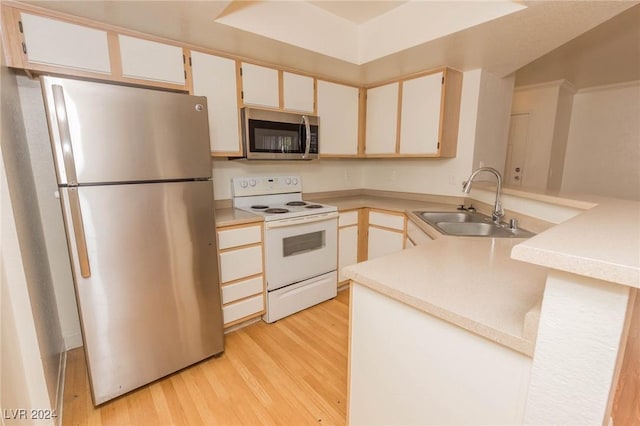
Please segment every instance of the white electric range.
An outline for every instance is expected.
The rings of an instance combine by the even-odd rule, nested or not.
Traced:
[[[336,296],[337,292],[337,207],[313,202],[307,202],[302,199],[302,181],[299,176],[236,177],[232,181],[234,207],[263,216],[265,221],[265,272],[267,283],[267,308],[263,320],[269,323]]]

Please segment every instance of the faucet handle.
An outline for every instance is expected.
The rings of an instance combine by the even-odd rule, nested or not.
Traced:
[[[514,231],[518,229],[518,224],[517,226],[518,220],[514,218],[513,218],[509,220],[509,228]]]

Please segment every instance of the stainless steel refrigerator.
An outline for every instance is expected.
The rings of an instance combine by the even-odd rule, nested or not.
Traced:
[[[93,400],[97,405],[223,351],[222,318],[219,287],[206,98],[183,94],[42,76],[42,85],[72,268]]]

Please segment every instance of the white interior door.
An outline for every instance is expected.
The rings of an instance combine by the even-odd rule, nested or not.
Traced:
[[[507,147],[507,155],[505,167],[506,173],[506,181],[509,186],[522,186],[526,176],[524,168],[525,164],[528,139],[528,133],[530,116],[529,112],[524,114],[519,114],[511,115],[508,144]]]

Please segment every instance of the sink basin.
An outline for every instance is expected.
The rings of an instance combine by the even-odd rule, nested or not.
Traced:
[[[484,222],[488,219],[491,220],[487,216],[476,212],[460,211],[462,212],[413,212],[427,222],[434,224],[442,222],[454,222],[458,223],[471,222]]]
[[[507,238],[527,238],[536,234],[519,228],[514,230],[508,227],[506,223],[495,224],[490,217],[480,213],[463,211],[459,212],[436,212],[414,211],[414,213],[425,222],[435,228],[443,234],[457,236],[469,236]]]

